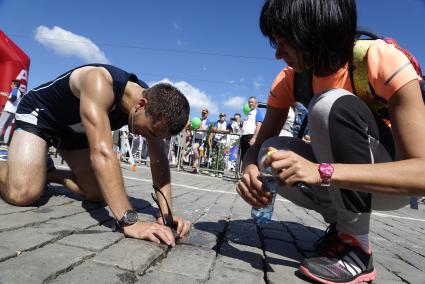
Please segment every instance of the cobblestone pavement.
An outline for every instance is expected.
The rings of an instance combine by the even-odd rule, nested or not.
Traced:
[[[62,187],[51,185],[39,203],[29,207],[13,207],[0,200],[0,283],[20,284],[25,283],[169,283],[311,283],[296,273],[297,268],[304,257],[312,255],[312,243],[322,235],[325,225],[318,214],[298,207],[286,200],[277,199],[272,224],[259,228],[249,220],[250,207],[234,193],[235,181],[177,172],[172,172],[175,213],[195,223],[188,237],[179,241],[176,247],[171,249],[163,245],[156,245],[150,242],[125,238],[122,234],[110,231],[112,215],[107,207],[83,202],[77,196],[70,194]],[[373,214],[371,239],[378,278],[374,283],[425,283],[425,205],[421,204],[418,211],[407,207],[397,211]],[[153,220],[157,211],[150,196],[152,189],[149,168],[142,167],[133,172],[124,164],[123,169],[127,191],[142,220]]]

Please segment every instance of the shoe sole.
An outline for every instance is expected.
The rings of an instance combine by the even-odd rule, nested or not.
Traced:
[[[303,266],[300,266],[298,270],[299,270],[299,272],[313,280],[314,280],[320,283],[329,284],[355,284],[365,282],[367,282],[375,280],[376,276],[376,272],[374,271],[371,272],[366,274],[362,274],[358,276],[354,279],[350,281],[346,282],[335,282],[323,279],[311,273],[308,269]]]

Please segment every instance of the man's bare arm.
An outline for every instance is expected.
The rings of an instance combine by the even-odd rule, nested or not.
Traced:
[[[172,196],[170,178],[170,172],[168,159],[166,154],[164,150],[164,142],[160,139],[152,137],[146,137],[148,142],[148,146],[153,183],[164,195],[164,196],[158,192],[156,192],[157,199],[162,212],[164,215],[164,217],[172,213],[168,211],[166,200],[170,208],[172,211]],[[173,214],[173,226],[175,226],[178,235],[182,237],[187,234],[192,223],[184,219]],[[161,218],[158,222],[162,223]]]
[[[126,210],[131,209],[131,206],[125,191],[118,160],[112,148],[112,143],[111,129],[107,111],[112,104],[114,99],[114,95],[112,89],[112,83],[102,71],[96,69],[88,71],[86,75],[82,77],[80,96],[80,115],[87,134],[90,150],[90,158],[94,172],[105,200],[115,217],[119,219],[123,216]]]
[[[169,164],[164,148],[164,143],[160,138],[147,137],[148,149],[150,160],[151,173],[152,173],[153,184],[164,194],[171,209],[172,209],[172,198],[170,180],[171,182]],[[160,193],[156,193],[157,198],[162,211],[165,216],[169,214],[166,203],[163,197]]]
[[[117,219],[121,219],[126,211],[132,208],[125,191],[118,160],[112,149],[112,140],[111,129],[107,111],[112,104],[114,99],[112,88],[112,80],[104,70],[94,69],[89,71],[81,77],[80,98],[80,115],[86,131],[88,138],[90,150],[90,158],[93,170],[104,198],[111,210],[113,214]],[[158,243],[162,241],[168,245],[175,246],[175,241],[170,228],[164,226],[156,223],[144,222],[137,222],[132,225],[123,227],[123,231],[126,236],[141,239],[146,239]]]

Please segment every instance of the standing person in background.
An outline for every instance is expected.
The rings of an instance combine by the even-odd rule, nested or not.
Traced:
[[[263,121],[263,114],[257,108],[257,102],[256,97],[252,96],[248,99],[248,103],[251,110],[243,122],[241,142],[240,141],[241,151],[241,159],[243,159],[247,150],[250,146],[254,145],[256,138],[260,128]]]
[[[232,133],[236,134],[240,134],[242,131],[243,122],[239,113],[235,113],[233,119],[233,121],[231,118],[230,126],[232,130]]]
[[[232,118],[231,117],[230,125],[231,133],[234,134],[238,134],[236,135],[230,135],[230,150],[231,154],[229,156],[229,166],[228,166],[231,170],[238,171],[240,170],[241,159],[240,154],[240,148],[241,136],[243,124],[243,122],[239,113],[235,113],[232,120]]]
[[[279,134],[279,136],[294,137],[292,130],[294,123],[295,117],[294,108],[292,105],[289,109],[288,113],[287,118],[284,125]]]
[[[180,142],[179,147],[181,147],[181,158],[183,163],[189,164],[189,159],[190,149],[188,149],[192,147],[192,133],[190,130],[190,123],[188,123],[182,132],[184,132],[184,133],[181,138],[182,139]]]
[[[9,94],[4,92],[0,92],[0,95],[8,98],[2,113],[0,120],[0,142],[1,146],[8,145],[10,139],[11,127],[14,120],[17,107],[23,95],[19,89],[20,84],[19,80],[12,80],[11,85],[11,91]],[[1,160],[2,150],[0,147],[0,158]]]
[[[129,134],[128,125],[124,125],[119,129],[120,143],[120,160],[123,161],[127,160],[127,155],[130,150],[131,149],[128,149],[126,141],[127,143],[128,141],[128,145],[131,145],[129,141]]]
[[[208,129],[210,124],[208,117],[209,112],[207,108],[203,108],[201,112],[201,124],[198,130],[204,130],[202,131],[203,132],[194,130],[194,140],[192,145],[192,149],[194,154],[194,161],[192,166],[193,168],[191,172],[195,174],[198,173],[198,169],[200,161],[201,156],[200,153],[200,146],[204,147],[204,139],[206,138]]]
[[[291,129],[293,136],[293,137],[302,138],[307,141],[309,140],[307,122],[308,109],[301,103],[300,102],[296,102],[294,108],[294,121],[292,125]]]
[[[226,144],[227,138],[227,134],[230,133],[229,124],[226,120],[226,113],[220,113],[219,118],[216,122],[212,129],[213,136],[212,143],[212,162],[211,169],[216,170],[219,177],[222,177],[225,168],[224,153],[224,149]]]
[[[425,108],[420,86],[422,80],[406,54],[393,44],[379,39],[371,42],[365,58],[368,67],[368,82],[383,102],[391,123],[391,129],[371,109],[362,98],[353,94],[350,72],[357,31],[357,13],[355,0],[265,0],[260,17],[260,29],[275,49],[275,59],[284,60],[288,65],[276,77],[269,94],[267,113],[254,146],[249,148],[244,160],[243,176],[236,189],[243,199],[256,208],[266,207],[273,198],[258,178],[260,168],[272,167],[273,174],[279,176],[278,194],[300,206],[318,212],[329,225],[325,235],[314,244],[316,256],[304,259],[299,269],[300,273],[320,283],[357,283],[374,280],[376,276],[369,236],[372,210],[393,210],[406,206],[409,200],[408,196],[421,196],[425,191]],[[308,123],[310,143],[290,137],[275,137],[285,122],[290,106],[295,103],[294,88],[295,71],[312,73],[313,96],[309,104]],[[270,151],[270,147],[281,149],[266,157],[264,163],[258,164],[257,160]],[[309,187],[300,187],[298,183],[303,183]]]

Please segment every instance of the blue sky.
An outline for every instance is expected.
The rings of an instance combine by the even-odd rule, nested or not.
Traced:
[[[215,120],[221,110],[229,116],[236,112],[242,113],[242,106],[249,96],[255,96],[261,101],[265,101],[271,84],[276,75],[286,64],[282,61],[274,60],[274,51],[259,30],[258,20],[263,0],[132,0],[123,1],[101,0],[74,0],[70,1],[46,0],[0,0],[0,28],[29,55],[31,62],[29,77],[29,89],[47,81],[76,66],[92,62],[107,62],[133,73],[149,84],[164,80],[173,83],[187,95],[191,104],[192,116],[199,116],[201,107],[210,108],[210,117]],[[411,51],[425,68],[425,0],[358,0],[358,26],[367,26],[384,35],[397,39],[400,45]],[[53,37],[55,41],[46,40]]]

